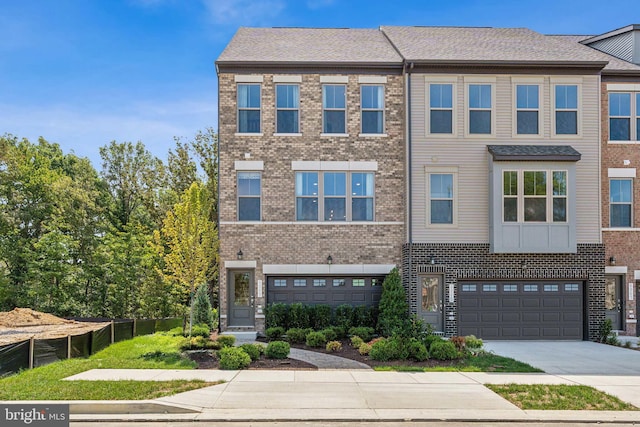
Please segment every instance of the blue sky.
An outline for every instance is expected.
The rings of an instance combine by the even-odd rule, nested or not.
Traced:
[[[9,133],[35,141],[40,136],[82,156],[87,156],[99,167],[98,148],[112,141],[141,141],[156,155],[164,159],[176,136],[190,138],[200,129],[217,126],[217,83],[214,62],[239,26],[282,26],[376,28],[381,25],[429,25],[527,27],[544,34],[598,34],[640,21],[640,5],[637,0],[615,0],[613,8],[601,0],[395,0],[78,0],[0,0],[0,134]]]

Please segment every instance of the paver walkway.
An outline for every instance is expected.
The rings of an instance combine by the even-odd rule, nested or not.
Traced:
[[[291,348],[289,358],[306,362],[314,365],[321,369],[347,369],[351,370],[356,369],[360,369],[371,370],[371,367],[363,363],[357,361],[336,356],[317,352],[309,351],[295,348]]]

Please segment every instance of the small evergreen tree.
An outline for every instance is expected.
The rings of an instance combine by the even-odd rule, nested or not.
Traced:
[[[379,312],[377,328],[381,336],[390,336],[401,333],[404,331],[409,320],[409,309],[404,289],[401,282],[401,278],[398,269],[394,268],[386,277],[383,283],[383,288],[379,306]]]
[[[210,300],[206,283],[202,283],[198,288],[195,297],[193,312],[193,324],[205,324],[212,328],[214,320]]]

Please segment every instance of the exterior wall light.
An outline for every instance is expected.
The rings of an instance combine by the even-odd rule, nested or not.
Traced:
[[[329,255],[326,260],[328,265],[332,265],[333,259],[331,255]]]
[[[609,259],[609,262],[611,266],[615,266],[616,264],[616,260],[615,256],[611,256]]]
[[[243,258],[243,253],[241,249],[237,252],[237,258],[238,260],[242,260]]]
[[[430,255],[429,258],[429,264],[434,265],[435,265],[435,257],[432,255]]]

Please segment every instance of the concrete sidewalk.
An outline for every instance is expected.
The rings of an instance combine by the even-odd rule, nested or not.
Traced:
[[[380,372],[361,370],[282,371],[266,370],[224,371],[211,370],[193,371],[175,370],[162,372],[142,370],[91,370],[68,379],[102,380],[129,379],[187,379],[200,378],[207,381],[224,380],[225,383],[146,402],[131,402],[139,406],[128,414],[109,412],[109,402],[81,402],[73,402],[71,421],[114,421],[118,420],[177,421],[312,421],[323,420],[394,421],[408,420],[423,421],[446,420],[488,421],[591,422],[633,422],[639,419],[638,412],[570,411],[523,411],[483,386],[488,383],[497,384],[515,383],[528,384],[584,384],[599,389],[640,407],[640,376],[576,376],[570,375],[445,372],[416,373]],[[148,410],[140,409],[145,403],[151,405]],[[125,402],[117,402],[120,413]]]

